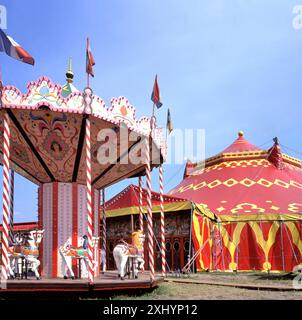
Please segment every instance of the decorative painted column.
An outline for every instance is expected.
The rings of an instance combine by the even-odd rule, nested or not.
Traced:
[[[9,165],[10,157],[10,121],[7,112],[5,112],[3,118],[4,131],[3,140],[3,222],[2,245],[2,267],[1,274],[2,280],[8,280],[8,249],[9,243],[8,245],[9,235],[9,205],[10,199],[9,192],[10,182],[9,175],[9,171],[10,163]]]
[[[63,272],[62,258],[59,252],[59,247],[67,242],[76,247],[80,246],[82,241],[82,237],[87,234],[88,223],[87,216],[87,194],[85,185],[74,183],[66,183],[55,182],[43,184],[39,189],[39,227],[45,230],[42,244],[40,249],[43,266],[41,264],[42,277],[46,278],[57,277],[63,277]],[[98,222],[99,212],[99,205],[95,205],[99,200],[99,191],[93,188],[92,191],[94,194],[94,202],[93,211],[95,219],[94,236],[99,237],[99,226]],[[87,277],[84,268],[82,268],[82,279]],[[76,264],[73,267],[76,276],[78,272]],[[97,254],[97,266],[99,263],[99,259]]]

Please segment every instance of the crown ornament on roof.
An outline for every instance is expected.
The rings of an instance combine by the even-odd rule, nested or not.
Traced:
[[[280,170],[284,169],[284,164],[283,162],[281,149],[279,145],[279,142],[277,137],[273,138],[274,144],[268,151],[268,161],[270,161],[276,168]]]

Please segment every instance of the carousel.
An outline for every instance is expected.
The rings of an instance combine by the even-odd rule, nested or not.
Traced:
[[[0,156],[3,167],[3,224],[2,247],[2,279],[7,285],[0,291],[37,290],[53,291],[62,290],[106,290],[154,287],[163,277],[155,275],[154,268],[153,235],[151,189],[151,171],[158,167],[162,182],[162,166],[165,156],[165,144],[162,138],[162,129],[157,126],[155,117],[143,117],[137,120],[135,109],[125,97],[112,98],[109,107],[99,96],[95,95],[89,85],[81,92],[73,84],[73,75],[70,61],[66,84],[62,86],[43,76],[36,81],[28,84],[26,94],[21,93],[16,87],[9,85],[2,87],[0,119]],[[146,176],[148,195],[148,230],[137,230],[133,234],[133,244],[119,243],[120,250],[133,258],[126,261],[116,247],[115,254],[118,272],[101,273],[100,267],[101,259],[108,254],[100,249],[106,246],[106,215],[103,214],[102,232],[100,232],[100,212],[105,201],[104,196],[105,188],[124,179]],[[13,224],[14,171],[38,186],[38,229],[24,236],[12,237],[10,228]],[[18,259],[22,259],[31,266],[33,276],[21,281],[13,280]],[[149,267],[150,271],[138,274],[139,264],[143,265],[140,249],[145,239],[148,243]],[[133,272],[133,279],[125,277],[127,265]],[[140,161],[132,161],[133,157]]]

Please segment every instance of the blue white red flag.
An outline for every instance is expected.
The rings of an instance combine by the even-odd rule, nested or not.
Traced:
[[[11,57],[21,61],[28,64],[34,65],[34,58],[25,50],[13,39],[10,36],[6,35],[2,29],[0,29],[0,51],[5,53]]]

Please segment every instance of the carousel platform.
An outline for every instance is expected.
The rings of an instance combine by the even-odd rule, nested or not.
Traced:
[[[138,279],[130,279],[127,277],[123,280],[118,279],[116,271],[109,271],[94,279],[93,285],[89,285],[87,279],[64,279],[60,278],[52,279],[45,279],[37,280],[34,278],[8,280],[6,289],[0,289],[0,298],[13,298],[19,296],[20,294],[26,298],[34,297],[37,298],[45,298],[50,296],[54,297],[71,296],[87,297],[99,295],[109,296],[121,294],[132,294],[145,291],[149,291],[158,286],[159,283],[164,281],[163,276],[156,275],[155,280],[151,283],[149,271],[139,275]]]

